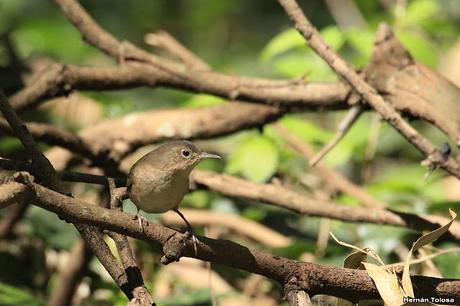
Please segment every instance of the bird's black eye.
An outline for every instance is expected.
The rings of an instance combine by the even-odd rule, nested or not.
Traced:
[[[191,152],[187,149],[182,149],[181,151],[181,155],[186,158],[189,158],[191,156]]]

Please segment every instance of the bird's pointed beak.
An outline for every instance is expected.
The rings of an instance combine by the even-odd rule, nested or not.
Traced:
[[[201,159],[210,158],[220,159],[222,158],[218,155],[205,152],[202,152],[200,155]]]

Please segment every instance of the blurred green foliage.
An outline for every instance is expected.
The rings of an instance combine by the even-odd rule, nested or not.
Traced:
[[[103,27],[120,39],[126,39],[150,50],[143,42],[143,36],[150,31],[166,30],[204,59],[218,71],[251,76],[285,78],[304,78],[308,81],[336,81],[337,77],[329,68],[305,43],[303,38],[291,27],[288,19],[276,1],[254,0],[250,1],[182,0],[178,1],[140,0],[130,1],[86,0],[80,2]],[[342,141],[325,157],[325,162],[352,180],[360,184],[373,195],[394,209],[422,213],[446,213],[448,207],[460,207],[448,197],[442,174],[434,173],[428,181],[422,180],[426,170],[418,164],[422,156],[391,128],[384,124],[380,127],[374,156],[370,161],[367,155],[373,114],[367,113],[361,117]],[[337,24],[322,0],[302,2],[305,12],[331,47],[357,69],[364,68],[371,55],[375,32],[380,22],[387,22],[417,61],[436,70],[440,58],[457,39],[460,29],[460,2],[456,0],[410,0],[402,14],[384,8],[380,0],[355,1],[366,22],[362,27],[344,28]],[[52,2],[47,0],[1,0],[0,5],[0,34],[8,34],[13,42],[19,58],[25,62],[47,57],[61,62],[82,65],[111,65],[113,61],[85,43]],[[306,193],[315,191],[315,187],[306,186],[300,178],[311,173],[305,160],[287,147],[282,139],[269,125],[261,130],[252,130],[225,137],[218,141],[226,155],[224,164],[214,161],[199,167],[225,172],[256,182],[268,182],[274,177],[281,177]],[[226,198],[212,192],[196,191],[186,196],[183,205],[236,214],[261,223],[295,239],[290,247],[268,251],[295,259],[306,254],[313,254],[316,262],[340,265],[350,251],[330,242],[322,253],[318,251],[317,237],[322,223],[318,219],[301,217],[283,210],[258,203]],[[223,103],[222,99],[203,94],[193,94],[170,89],[139,88],[123,91],[82,93],[98,102],[107,117],[120,116],[131,112],[151,109],[180,107],[195,108]],[[400,261],[394,251],[398,244],[410,245],[414,238],[409,230],[373,225],[358,225],[332,221],[329,229],[341,239],[361,246],[374,248],[386,262]],[[21,222],[19,233],[42,243],[42,249],[68,250],[78,236],[72,226],[59,220],[55,215],[33,207]],[[343,116],[341,112],[286,115],[280,123],[301,139],[318,150],[333,137],[336,126]],[[46,286],[31,286],[26,289],[16,283],[14,287],[5,283],[6,276],[0,272],[0,305],[42,305],[41,300],[34,297],[50,294]],[[110,304],[125,305],[127,301],[109,279],[102,278],[96,262],[90,268],[90,295],[83,301],[84,305],[105,305],[106,300],[97,297],[93,292],[105,290],[111,292]],[[193,290],[180,285],[171,298],[160,300],[158,305],[210,305],[209,290]],[[459,254],[448,254],[433,260],[445,277],[460,277]],[[158,261],[151,246],[139,243],[140,254],[155,268],[146,280],[150,288],[161,268],[153,263]],[[18,140],[3,137],[0,141],[0,150],[3,156],[24,157]],[[234,286],[248,274],[220,267],[214,268]],[[417,122],[415,126],[440,146],[447,139],[440,133],[433,133],[433,127]],[[44,120],[69,128],[76,128],[60,119],[41,113],[25,114],[32,120]],[[337,195],[334,200],[345,205],[357,205],[356,201],[345,195]],[[8,63],[8,51],[0,44],[0,66]],[[16,254],[13,246],[1,248],[0,253]],[[126,202],[127,212],[135,210]],[[10,237],[12,246],[18,237]],[[271,285],[269,290],[276,292],[277,288]],[[367,171],[371,172],[370,178],[363,175]],[[23,265],[25,271],[31,268]]]

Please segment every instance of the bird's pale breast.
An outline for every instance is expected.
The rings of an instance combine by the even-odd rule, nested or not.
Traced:
[[[179,205],[188,190],[189,178],[190,171],[184,170],[174,174],[156,169],[150,169],[150,171],[143,171],[143,173],[135,173],[132,178],[131,185],[131,192],[132,196],[131,199],[138,208],[148,213],[162,213],[175,208]]]

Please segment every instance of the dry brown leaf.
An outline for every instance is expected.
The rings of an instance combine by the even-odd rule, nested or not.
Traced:
[[[344,266],[345,268],[356,269],[364,269],[362,262],[366,260],[368,255],[367,254],[360,251],[356,251],[358,252],[355,252],[346,257],[344,261]]]
[[[450,214],[451,218],[450,222],[439,228],[426,234],[421,237],[414,243],[407,256],[404,265],[402,279],[402,287],[406,295],[410,297],[414,297],[413,289],[410,277],[410,261],[413,252],[430,243],[436,240],[448,231],[450,227],[454,221],[457,215],[453,210],[449,209]]]
[[[399,306],[404,304],[403,301],[404,295],[400,288],[398,278],[396,274],[392,272],[387,271],[384,267],[369,263],[363,262],[365,268],[369,275],[373,280],[381,297],[387,306]]]
[[[346,247],[353,249],[359,252],[364,253],[373,258],[377,260],[381,265],[385,265],[384,263],[375,251],[371,250],[373,249],[365,248],[363,249],[358,247],[339,240],[338,240],[332,232],[330,232],[330,234],[335,241],[339,244]]]

